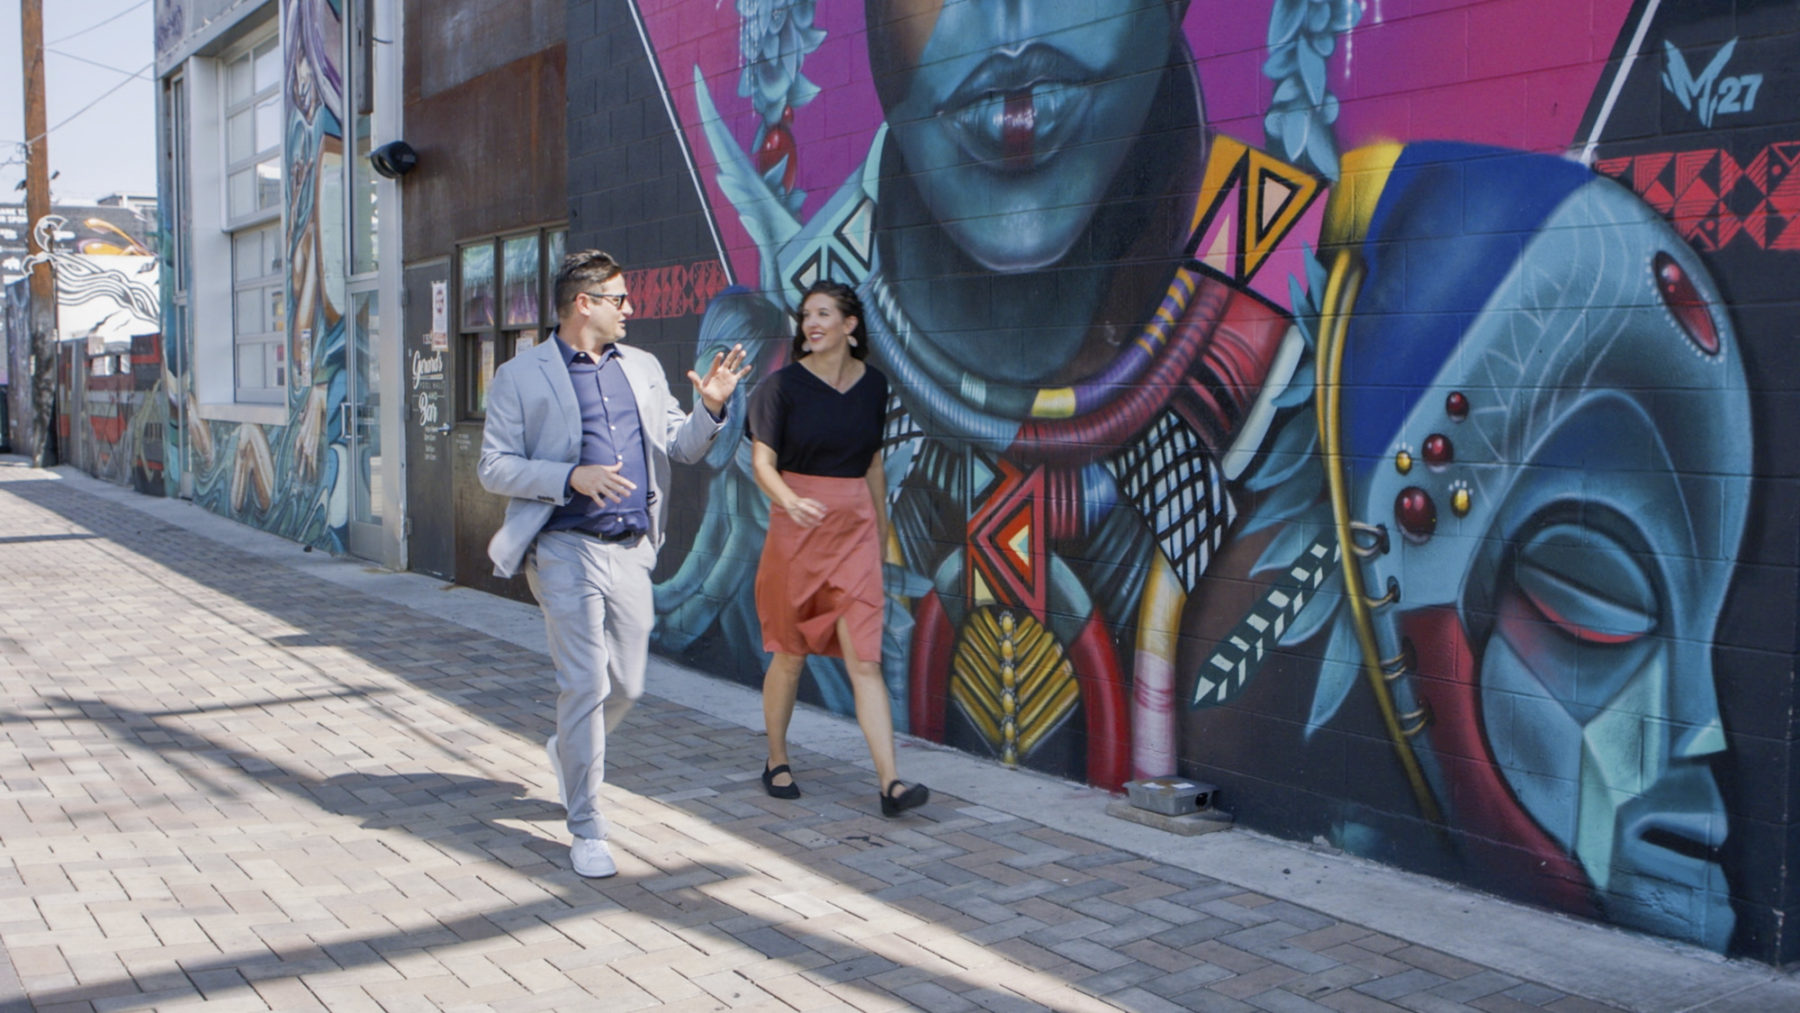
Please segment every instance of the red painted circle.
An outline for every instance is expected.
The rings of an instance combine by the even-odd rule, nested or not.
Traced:
[[[1458,391],[1449,394],[1446,398],[1446,411],[1453,421],[1460,422],[1465,420],[1469,411],[1469,403],[1466,395]]]
[[[1422,454],[1427,464],[1434,466],[1442,466],[1451,463],[1454,458],[1454,451],[1452,442],[1447,436],[1435,433],[1428,436],[1422,446]]]
[[[1437,520],[1435,504],[1425,491],[1417,487],[1407,487],[1400,492],[1395,501],[1395,515],[1397,523],[1408,538],[1414,541],[1424,541],[1434,533]]]

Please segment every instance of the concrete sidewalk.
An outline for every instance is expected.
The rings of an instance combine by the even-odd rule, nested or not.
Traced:
[[[933,803],[900,821],[878,816],[865,748],[853,722],[803,708],[792,729],[802,800],[772,801],[760,789],[760,709],[753,691],[657,662],[645,701],[610,743],[607,799],[621,875],[601,882],[575,877],[541,744],[550,729],[552,686],[535,609],[426,578],[329,558],[178,502],[145,498],[63,469],[46,473],[0,458],[0,718],[10,747],[0,757],[0,1009],[95,1010],[199,1005],[229,1009],[1304,1010],[1800,1010],[1800,983],[1772,969],[1531,910],[1344,857],[1237,830],[1187,839],[1104,816],[1108,795],[912,741],[902,742],[901,771],[934,787]]]

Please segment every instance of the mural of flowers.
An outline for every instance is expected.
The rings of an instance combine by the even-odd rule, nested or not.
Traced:
[[[794,110],[815,99],[820,89],[801,72],[806,56],[818,49],[826,37],[825,31],[814,26],[816,0],[737,0],[736,9],[741,18],[740,49],[743,65],[738,92],[749,100],[762,121],[753,144],[756,168],[792,211],[797,212],[806,195],[794,189],[797,149],[791,131]]]
[[[1350,31],[1361,19],[1364,9],[1359,0],[1275,0],[1267,37],[1268,58],[1262,71],[1276,86],[1264,123],[1270,146],[1288,159],[1334,180],[1338,175],[1337,149],[1332,126],[1339,116],[1339,101],[1327,88],[1327,60],[1335,50],[1337,36]]]

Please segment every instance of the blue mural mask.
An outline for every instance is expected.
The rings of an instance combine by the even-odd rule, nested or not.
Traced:
[[[1161,80],[1178,24],[1166,0],[1132,0],[1129,12],[1085,3],[995,3],[949,0],[936,13],[935,25],[913,64],[895,71],[882,95],[887,119],[910,176],[933,218],[973,259],[992,271],[1031,271],[1060,261],[1083,232],[1141,130]],[[870,49],[880,54],[906,48],[888,34],[908,27],[874,15]]]
[[[1411,145],[1385,172],[1345,181],[1381,192],[1355,256],[1368,272],[1344,338],[1339,402],[1343,477],[1352,516],[1388,527],[1388,551],[1370,553],[1360,565],[1362,585],[1376,602],[1366,623],[1380,657],[1409,659],[1410,677],[1393,679],[1393,709],[1423,778],[1452,826],[1506,835],[1508,815],[1479,809],[1514,807],[1580,867],[1610,920],[1724,949],[1735,923],[1717,853],[1727,834],[1727,814],[1708,759],[1726,748],[1713,681],[1712,643],[1745,522],[1752,459],[1745,375],[1719,295],[1698,259],[1663,220],[1621,187],[1564,160],[1455,145]]]

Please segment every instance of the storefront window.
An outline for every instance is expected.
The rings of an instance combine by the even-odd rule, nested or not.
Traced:
[[[476,419],[484,416],[489,385],[498,366],[511,356],[543,339],[545,328],[555,321],[552,282],[566,243],[566,230],[559,228],[506,235],[462,245],[457,260],[456,296],[461,418]]]

